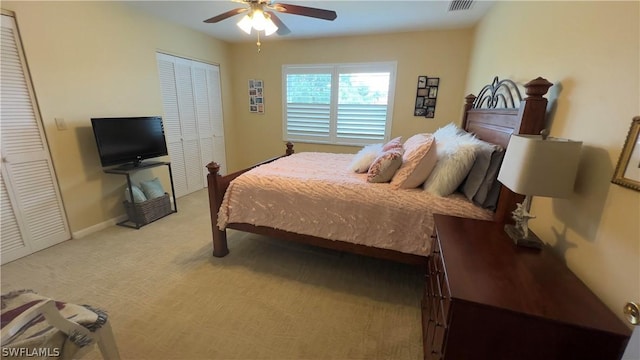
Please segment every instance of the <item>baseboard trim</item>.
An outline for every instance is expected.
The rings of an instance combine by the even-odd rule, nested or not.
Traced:
[[[71,233],[73,239],[79,239],[99,231],[107,228],[111,226],[115,226],[118,223],[127,219],[127,214],[114,218],[108,220],[80,230]]]

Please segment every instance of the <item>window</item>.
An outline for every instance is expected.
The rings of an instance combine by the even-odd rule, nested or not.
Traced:
[[[388,140],[391,127],[393,96],[395,81],[396,62],[386,63],[308,65],[283,65],[284,114],[283,125],[284,140],[292,141],[349,145],[361,145],[380,142]]]

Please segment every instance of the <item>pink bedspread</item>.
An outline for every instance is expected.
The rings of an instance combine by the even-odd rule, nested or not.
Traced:
[[[459,193],[446,197],[439,197],[418,189],[392,189],[388,183],[367,183],[365,174],[358,174],[348,171],[353,154],[315,153],[308,152],[295,154],[258,167],[245,173],[231,182],[219,211],[218,227],[223,230],[228,223],[247,223],[259,226],[266,226],[301,234],[310,235],[333,240],[338,240],[419,255],[429,255],[431,247],[431,236],[433,232],[433,213],[491,220],[492,212],[475,206]]]

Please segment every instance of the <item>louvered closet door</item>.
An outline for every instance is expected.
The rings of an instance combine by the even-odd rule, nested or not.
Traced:
[[[163,54],[158,54],[158,64],[164,112],[163,118],[168,151],[172,164],[172,172],[176,194],[179,197],[203,188],[204,184],[201,174],[202,163],[198,133],[198,129],[195,110],[195,102],[193,90],[193,84],[190,65],[187,60],[177,58]]]
[[[219,68],[212,65],[200,63],[195,63],[192,68],[194,83],[196,103],[196,111],[201,149],[201,154],[205,162],[214,161],[219,164],[221,173],[226,173],[226,159],[224,139],[224,132],[222,116],[222,106],[220,90],[220,85]],[[208,170],[203,167],[202,174],[205,184]]]
[[[182,145],[182,135],[178,103],[175,72],[175,63],[164,54],[158,54],[158,65],[164,114],[163,119],[165,134],[167,143],[168,153],[171,161],[172,173],[175,191],[177,197],[187,194],[187,179],[186,175],[184,153]]]
[[[0,151],[2,159],[1,170],[0,193],[2,204],[1,222],[2,264],[7,262],[66,240],[71,237],[46,141],[25,62],[20,41],[13,17],[2,15],[1,60],[1,78],[0,121],[1,144]]]
[[[224,146],[224,135],[218,67],[207,64],[158,53],[157,57],[164,111],[165,132],[167,139],[169,153],[171,160],[177,197],[206,187],[206,163],[213,160],[221,164],[222,171],[226,173],[226,166]]]
[[[207,74],[208,86],[211,92],[210,101],[211,121],[213,129],[213,155],[211,159],[219,164],[221,173],[225,174],[227,173],[226,164],[226,157],[224,132],[221,90],[220,71],[218,66],[210,66],[207,70]]]
[[[201,158],[198,129],[198,125],[196,115],[196,108],[193,77],[191,65],[191,61],[184,59],[176,59],[176,80],[179,110],[182,135],[182,139],[185,163],[185,169],[187,180],[187,192],[190,193],[194,191],[202,189],[204,185],[201,175],[204,162]]]

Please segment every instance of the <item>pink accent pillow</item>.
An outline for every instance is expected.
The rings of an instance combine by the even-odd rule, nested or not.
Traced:
[[[383,153],[377,158],[373,162],[368,171],[367,182],[378,183],[389,182],[394,175],[397,169],[401,166],[403,161],[402,157],[405,150],[401,147],[397,148],[393,148]]]
[[[396,172],[391,181],[392,186],[396,188],[415,188],[424,183],[437,163],[436,143],[432,134],[416,134],[408,139],[403,146],[405,152],[403,156],[403,164]]]
[[[391,149],[398,148],[402,148],[402,144],[401,141],[402,137],[400,136],[401,137],[397,137],[391,140],[383,146],[382,150],[383,152]]]

